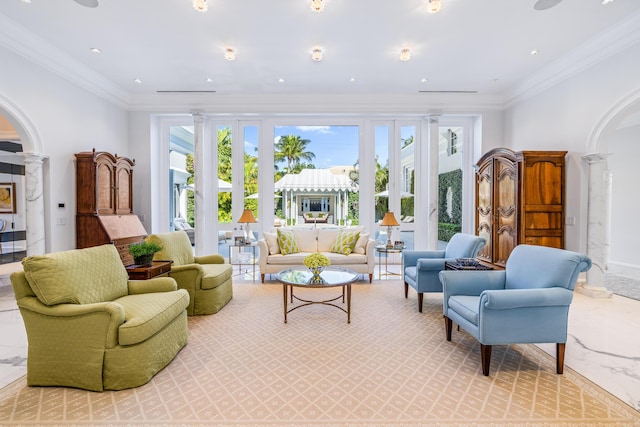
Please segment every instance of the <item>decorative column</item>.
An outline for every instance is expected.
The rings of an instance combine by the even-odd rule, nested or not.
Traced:
[[[428,143],[428,192],[427,196],[428,204],[428,219],[427,242],[429,251],[437,249],[438,237],[438,210],[439,160],[439,115],[431,115],[429,118]]]
[[[592,259],[592,267],[587,273],[587,284],[579,283],[575,291],[596,298],[609,298],[613,294],[603,286],[603,280],[609,258],[610,244],[610,216],[611,194],[611,175],[607,168],[606,159],[610,154],[595,153],[582,157],[588,162],[589,170],[587,226],[587,255]]]
[[[206,221],[204,205],[203,185],[205,180],[204,167],[204,114],[199,112],[192,112],[194,127],[194,183],[195,193],[194,197],[195,211],[195,254],[202,254],[205,248],[206,230]]]
[[[27,256],[44,254],[46,251],[45,226],[44,202],[43,191],[43,160],[48,157],[41,154],[22,152],[25,164],[25,196],[26,204],[25,208],[26,214],[26,234]]]

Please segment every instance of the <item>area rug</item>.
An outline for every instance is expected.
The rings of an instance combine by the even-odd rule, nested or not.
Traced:
[[[445,341],[441,294],[426,296],[423,314],[418,312],[415,293],[405,300],[401,281],[354,284],[351,323],[347,324],[346,314],[333,307],[321,305],[302,307],[289,314],[287,325],[283,322],[281,285],[234,283],[234,299],[216,315],[191,317],[189,342],[172,363],[144,386],[124,391],[99,393],[56,387],[27,387],[24,377],[0,391],[0,425],[131,426],[375,426],[495,426],[635,426],[640,425],[640,413],[567,367],[563,376],[555,374],[555,360],[533,345],[494,346],[490,377],[483,377],[480,367],[479,344],[464,331],[454,331],[452,343]],[[307,290],[303,297],[323,298],[336,293],[335,289]]]
[[[640,280],[635,279],[625,276],[608,273],[604,275],[603,284],[607,289],[617,295],[637,300],[640,300]]]

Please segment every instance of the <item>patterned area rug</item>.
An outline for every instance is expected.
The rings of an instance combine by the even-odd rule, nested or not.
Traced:
[[[640,280],[624,276],[607,273],[604,276],[603,285],[610,291],[618,295],[636,300],[640,300]]]
[[[445,341],[441,294],[427,295],[423,313],[418,313],[415,293],[405,300],[400,281],[354,284],[351,324],[346,323],[346,314],[333,307],[321,305],[302,307],[289,314],[289,324],[283,324],[281,285],[234,283],[234,299],[219,314],[189,318],[190,341],[171,364],[145,385],[131,390],[99,393],[63,388],[27,387],[24,378],[0,390],[0,425],[199,426],[329,426],[334,425],[357,426],[497,425],[640,426],[640,413],[565,366],[564,376],[555,374],[555,360],[533,345],[494,346],[490,377],[483,377],[480,368],[479,344],[463,331],[454,331],[452,343]],[[335,289],[307,290],[303,296],[316,299],[335,294]]]

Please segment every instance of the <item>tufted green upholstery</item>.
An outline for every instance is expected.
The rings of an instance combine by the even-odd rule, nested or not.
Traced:
[[[96,391],[125,389],[145,384],[161,369],[169,363],[186,343],[188,337],[186,308],[189,303],[188,292],[178,289],[172,278],[161,278],[144,281],[128,281],[126,271],[114,246],[105,245],[100,247],[75,250],[25,258],[23,262],[24,271],[13,273],[11,279],[18,306],[24,321],[28,339],[27,384],[34,386],[67,386]]]
[[[197,257],[193,256],[193,249],[186,233],[182,230],[166,233],[148,235],[146,240],[160,244],[164,249],[155,254],[154,260],[173,260],[170,276],[175,279],[179,288],[187,290],[190,297],[190,303],[187,311],[189,315],[199,315],[216,313],[226,305],[232,298],[232,266],[226,263],[223,257],[219,254]]]

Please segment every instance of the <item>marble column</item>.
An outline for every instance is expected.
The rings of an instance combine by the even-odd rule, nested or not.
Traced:
[[[25,190],[26,234],[27,256],[44,254],[46,250],[45,221],[43,189],[43,161],[47,157],[41,154],[22,152],[25,164]]]
[[[439,168],[438,164],[439,158],[439,115],[431,115],[429,118],[428,145],[428,157],[429,161],[428,168],[428,220],[427,241],[428,249],[433,250],[437,249],[438,239],[438,204]]]
[[[588,194],[587,233],[587,255],[592,259],[592,267],[587,273],[587,283],[579,283],[575,291],[589,296],[599,298],[609,298],[613,294],[603,286],[603,279],[607,268],[610,246],[610,221],[611,189],[611,175],[607,168],[607,158],[610,154],[594,153],[583,157],[588,163],[588,175],[589,179]]]
[[[194,183],[195,193],[194,197],[195,219],[195,254],[202,254],[205,248],[206,222],[203,191],[204,179],[204,114],[197,112],[192,112],[194,127]]]

